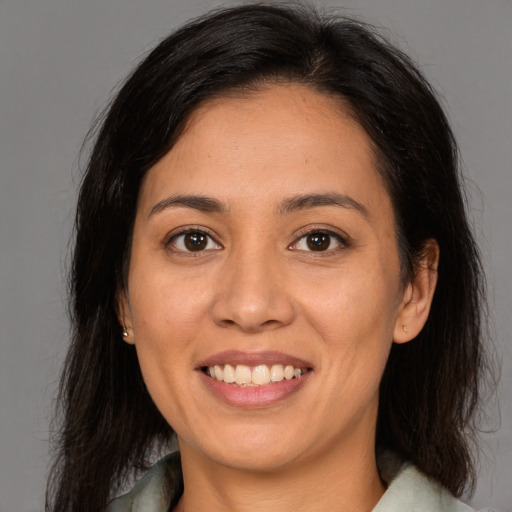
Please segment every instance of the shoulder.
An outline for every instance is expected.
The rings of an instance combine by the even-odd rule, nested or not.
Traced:
[[[178,452],[174,452],[161,459],[146,473],[142,479],[137,482],[130,492],[119,497],[112,501],[107,509],[107,512],[168,512],[172,502],[181,495],[182,489],[182,482],[180,457]]]
[[[448,490],[432,479],[427,476],[410,463],[400,461],[395,455],[387,453],[383,455],[380,460],[381,473],[383,478],[388,484],[388,489],[372,512],[475,512],[472,508],[455,498]],[[493,512],[483,510],[480,512]]]

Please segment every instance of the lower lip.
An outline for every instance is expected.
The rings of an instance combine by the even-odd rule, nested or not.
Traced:
[[[311,373],[310,371],[298,378],[282,381],[263,386],[241,386],[230,384],[211,378],[199,370],[200,376],[210,391],[230,406],[246,408],[256,408],[274,405],[296,393],[306,382]]]

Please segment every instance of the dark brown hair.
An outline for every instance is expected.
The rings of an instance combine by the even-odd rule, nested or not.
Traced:
[[[311,8],[270,5],[246,5],[213,12],[186,25],[159,44],[128,78],[103,117],[81,187],[77,208],[74,255],[70,280],[71,296],[72,340],[62,376],[59,399],[61,427],[56,438],[56,461],[49,481],[46,510],[58,512],[101,511],[129,473],[144,466],[154,443],[167,444],[174,433],[156,408],[145,387],[133,346],[123,343],[116,313],[116,294],[124,285],[138,193],[143,175],[172,148],[191,112],[206,100],[221,96],[229,91],[278,82],[300,83],[341,99],[372,139],[379,167],[393,203],[404,279],[411,279],[426,240],[433,238],[441,246],[437,288],[427,325],[412,343],[394,345],[382,380],[377,431],[377,448],[392,448],[457,495],[474,482],[471,448],[474,413],[479,397],[483,357],[481,338],[483,282],[478,252],[468,224],[454,138],[444,114],[429,84],[407,57],[362,23],[341,17],[321,16]]]

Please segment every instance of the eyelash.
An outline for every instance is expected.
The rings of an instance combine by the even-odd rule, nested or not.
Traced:
[[[309,228],[300,233],[299,234],[294,242],[287,247],[294,248],[303,240],[305,240],[309,237],[316,234],[330,236],[329,245],[331,245],[333,239],[339,244],[337,247],[324,250],[316,251],[312,250],[303,252],[313,253],[315,257],[329,256],[351,246],[351,241],[348,235],[341,235],[341,234],[325,228]]]
[[[215,248],[222,248],[222,245],[216,241],[216,240],[208,231],[203,228],[195,227],[191,227],[187,228],[184,228],[174,233],[167,237],[164,243],[165,248],[172,251],[172,245],[176,246],[176,242],[180,237],[184,237],[188,234],[194,234],[203,235],[207,237],[207,244],[210,244],[212,241],[217,247]],[[205,251],[205,249],[194,251],[183,249],[177,249],[172,252],[196,256]]]
[[[222,249],[223,247],[209,232],[202,227],[191,227],[183,229],[168,236],[164,242],[165,248],[170,250],[176,253],[198,256],[206,251],[211,250],[207,248],[209,244],[213,242],[216,246],[215,249]],[[329,245],[330,246],[333,238],[339,244],[337,247],[319,251],[298,249],[302,252],[316,253],[315,256],[327,256],[351,246],[351,240],[347,235],[343,236],[340,234],[330,230],[321,228],[310,228],[303,231],[296,236],[295,241],[288,245],[288,249],[294,250],[300,242],[308,237],[316,234],[330,236]],[[207,236],[206,247],[197,251],[176,248],[176,243],[179,238],[188,234],[195,234]],[[174,245],[175,249],[173,251],[172,246]]]

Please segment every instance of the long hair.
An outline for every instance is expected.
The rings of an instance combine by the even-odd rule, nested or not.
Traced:
[[[123,342],[116,312],[116,296],[125,285],[138,192],[145,173],[172,148],[190,114],[204,101],[239,89],[255,89],[267,83],[299,83],[339,99],[372,139],[378,166],[394,207],[403,280],[412,278],[427,239],[436,238],[440,248],[437,288],[427,325],[412,343],[393,346],[381,384],[376,447],[393,449],[457,495],[473,484],[474,474],[470,444],[474,431],[473,420],[480,393],[480,376],[484,362],[481,341],[481,317],[484,304],[482,275],[478,252],[468,223],[454,137],[432,89],[411,61],[369,27],[348,18],[320,15],[311,8],[258,4],[218,10],[191,22],[160,43],[127,79],[102,119],[79,193],[76,218],[74,254],[70,279],[72,338],[60,385],[60,429],[55,440],[56,456],[47,491],[47,510],[58,512],[102,511],[127,476],[146,465],[149,453],[155,445],[166,446],[174,433],[155,406],[144,385],[134,348]]]

